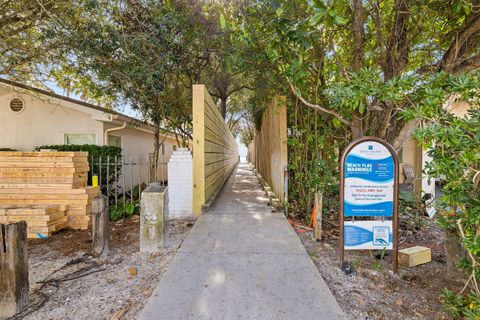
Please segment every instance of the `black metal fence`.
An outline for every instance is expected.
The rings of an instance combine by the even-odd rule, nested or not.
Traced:
[[[167,161],[162,159],[155,161],[152,155],[147,156],[131,157],[113,157],[109,156],[103,157],[91,157],[89,160],[90,169],[88,178],[89,185],[95,185],[95,179],[98,179],[98,185],[101,189],[103,194],[108,197],[110,205],[123,205],[124,208],[128,204],[134,205],[138,203],[141,197],[141,193],[149,183],[157,182],[163,185],[168,185],[167,168]]]

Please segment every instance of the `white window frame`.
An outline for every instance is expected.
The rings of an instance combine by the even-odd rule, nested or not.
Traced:
[[[63,135],[63,144],[66,145],[70,145],[68,144],[67,143],[67,136],[65,135],[72,134],[76,134],[80,135],[82,134],[89,135],[93,135],[94,137],[94,143],[92,144],[98,145],[97,140],[97,133],[95,132],[64,132]]]
[[[110,144],[110,137],[115,137],[120,138],[120,148],[124,149],[123,148],[123,136],[114,134],[108,134],[108,141]],[[111,145],[109,144],[108,144],[109,146]]]

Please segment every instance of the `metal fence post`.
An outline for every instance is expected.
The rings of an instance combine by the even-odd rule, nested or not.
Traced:
[[[106,196],[109,197],[110,197],[110,155],[107,155],[107,166],[106,171],[107,169],[106,178],[107,182],[106,183]]]
[[[118,203],[118,177],[119,179],[118,172],[118,159],[116,154],[115,156],[115,186],[114,184],[115,192],[115,205],[119,204]]]

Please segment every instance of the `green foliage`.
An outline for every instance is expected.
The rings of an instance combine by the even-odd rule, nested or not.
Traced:
[[[15,149],[7,148],[0,148],[0,151],[17,151]]]
[[[441,296],[442,305],[442,309],[456,319],[476,319],[480,318],[480,296],[473,291],[465,295],[459,295],[447,289],[444,289]]]
[[[44,146],[39,146],[35,148],[35,150],[48,149],[53,149],[59,151],[75,151],[88,152],[89,156],[95,158],[102,157],[106,161],[107,157],[110,157],[110,159],[114,159],[116,157],[120,158],[122,154],[122,150],[120,147],[112,146],[85,145],[42,145]]]
[[[291,200],[289,204],[291,212],[299,213],[307,218],[311,214],[315,193],[320,191],[323,195],[324,203],[324,212],[327,212],[338,207],[338,177],[335,170],[336,164],[335,146],[333,139],[329,138],[330,131],[324,125],[324,120],[314,116],[314,111],[298,108],[289,103],[287,109],[289,133],[288,137],[289,157],[288,161],[289,165],[289,197]]]
[[[137,203],[133,203],[127,202],[124,206],[122,202],[116,205],[111,205],[109,208],[109,218],[111,221],[115,221],[126,217],[129,217],[135,214],[138,214],[139,212],[140,207]]]
[[[147,187],[143,184],[141,185],[135,185],[132,189],[126,188],[122,194],[122,196],[118,198],[116,204],[111,204],[109,208],[109,214],[110,220],[114,221],[140,213],[140,195],[142,191]],[[115,202],[114,196],[110,196],[110,203]]]
[[[110,189],[116,186],[116,183],[120,177],[123,163],[122,150],[120,147],[112,146],[84,145],[47,145],[36,147],[35,150],[48,149],[53,149],[59,151],[75,151],[88,152],[88,160],[90,169],[88,179],[88,184],[91,185],[92,181],[92,175],[96,175],[99,176],[99,181],[102,191],[106,196],[107,192],[107,181],[108,181]],[[107,171],[107,165],[109,168]]]
[[[427,166],[426,172],[429,176],[436,177],[443,175],[447,178],[443,190],[444,194],[441,200],[438,219],[439,225],[451,233],[456,233],[467,253],[458,265],[471,276],[465,285],[473,290],[467,295],[456,295],[449,291],[445,291],[443,295],[445,307],[453,316],[460,317],[474,318],[478,317],[480,310],[478,302],[480,298],[480,293],[472,281],[480,279],[479,271],[480,247],[480,236],[478,231],[480,227],[480,190],[479,186],[480,176],[480,109],[472,108],[466,118],[459,118],[446,111],[433,118],[431,123],[415,133],[416,138],[423,143],[424,148],[430,148],[428,153],[433,159]]]
[[[18,80],[29,80],[33,78],[43,78],[41,70],[45,70],[46,65],[57,62],[67,52],[62,31],[66,27],[77,23],[82,19],[82,15],[87,16],[94,13],[89,5],[92,1],[43,0],[36,1],[26,0],[16,0],[14,1],[2,1],[0,13],[0,75],[14,78]]]
[[[370,254],[374,262],[373,265],[373,269],[377,271],[380,271],[382,268],[383,267],[382,262],[384,259],[386,253],[386,249],[384,247],[380,252],[380,254],[377,262],[377,257],[373,255],[372,251],[370,251]]]
[[[400,217],[399,220],[400,228],[403,230],[408,230],[412,232],[417,232],[421,231],[425,225],[425,220],[424,216],[425,212],[425,206],[422,202],[415,199],[414,195],[413,190],[400,190],[399,195],[399,213]]]

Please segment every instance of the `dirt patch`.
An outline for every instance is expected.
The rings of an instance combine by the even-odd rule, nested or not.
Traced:
[[[312,230],[300,221],[295,220],[291,221],[293,226],[322,276],[342,308],[346,312],[349,319],[436,319],[450,319],[447,314],[442,312],[439,297],[443,288],[447,287],[452,290],[461,290],[462,282],[458,275],[448,275],[444,255],[444,241],[443,232],[431,221],[425,221],[424,229],[418,232],[406,231],[401,231],[399,237],[400,249],[416,245],[426,246],[432,248],[432,262],[408,269],[400,268],[398,274],[394,274],[391,270],[392,257],[388,254],[383,260],[379,260],[372,251],[346,251],[345,259],[353,264],[356,269],[356,275],[347,276],[339,268],[338,222],[332,217],[328,217],[323,220],[329,223],[324,225],[324,239],[323,243],[312,241]]]
[[[110,253],[107,259],[92,258],[91,253],[91,233],[87,231],[66,230],[57,234],[46,240],[39,239],[29,240],[30,302],[28,308],[13,319],[132,319],[137,318],[148,298],[152,293],[162,275],[194,223],[193,219],[179,219],[170,221],[169,249],[164,253],[145,256],[139,253],[139,216],[134,216],[110,224],[111,234]]]

